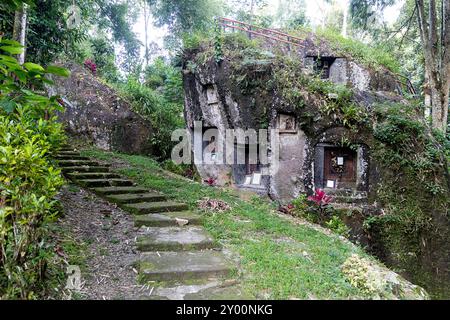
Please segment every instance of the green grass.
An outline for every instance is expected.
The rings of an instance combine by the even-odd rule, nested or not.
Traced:
[[[344,55],[349,56],[362,64],[375,69],[380,66],[382,66],[395,73],[400,73],[400,66],[399,61],[382,47],[376,47],[367,45],[355,39],[343,37],[340,33],[327,29],[321,29],[316,32],[318,36],[323,38],[328,41],[334,50]]]
[[[273,204],[256,196],[249,201],[241,200],[233,191],[205,186],[166,176],[154,160],[140,156],[134,156],[91,150],[82,154],[103,160],[119,159],[128,163],[126,167],[117,169],[120,173],[133,179],[143,186],[160,191],[178,200],[188,204],[195,211],[197,200],[207,197],[219,199],[227,202],[232,208],[229,212],[213,214],[205,213],[204,226],[214,237],[233,252],[240,256],[241,282],[248,293],[256,293],[256,297],[277,299],[300,298],[336,299],[365,298],[364,293],[346,281],[340,267],[353,252],[366,256],[362,249],[343,241],[336,235],[327,235],[305,225],[297,225],[277,215]]]

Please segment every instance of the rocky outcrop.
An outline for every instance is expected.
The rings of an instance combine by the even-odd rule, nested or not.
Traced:
[[[67,63],[62,66],[70,70],[71,74],[69,78],[53,77],[54,84],[49,90],[49,94],[61,96],[60,102],[66,109],[59,115],[59,119],[66,125],[67,134],[89,140],[97,147],[103,150],[123,152],[133,154],[150,154],[152,150],[150,140],[152,129],[150,123],[133,111],[131,105],[117,94],[114,89],[105,84],[80,65],[73,63]]]
[[[350,283],[354,286],[359,288],[368,294],[378,299],[384,299],[395,300],[399,299],[404,300],[425,300],[429,299],[428,293],[422,288],[411,283],[398,274],[390,270],[384,266],[366,258],[363,258],[353,253],[344,263],[342,267],[342,271]]]
[[[217,185],[231,185],[245,190],[249,189],[269,195],[272,199],[286,203],[304,193],[312,194],[315,188],[321,188],[338,200],[349,226],[358,233],[356,238],[390,265],[404,269],[417,284],[427,285],[427,290],[437,285],[448,291],[446,284],[450,278],[450,220],[448,213],[450,191],[447,164],[439,137],[435,136],[424,120],[420,110],[402,96],[401,92],[407,89],[395,75],[380,66],[377,70],[348,57],[343,57],[328,48],[324,42],[306,40],[302,49],[281,54],[269,46],[262,47],[229,34],[224,39],[222,60],[217,63],[212,42],[206,43],[184,52],[183,77],[185,96],[185,116],[187,128],[195,142],[196,123],[202,122],[204,130],[215,129],[222,138],[230,129],[279,130],[279,136],[269,137],[270,149],[257,156],[269,158],[269,162],[258,167],[246,160],[245,164],[237,163],[212,164],[205,162],[195,163],[202,179],[213,179]],[[215,153],[226,155],[247,148],[248,142],[235,142],[234,146],[218,145]],[[204,147],[192,150],[200,159],[208,149]],[[327,69],[318,70],[318,60],[329,63]],[[356,204],[359,210],[353,210]]]

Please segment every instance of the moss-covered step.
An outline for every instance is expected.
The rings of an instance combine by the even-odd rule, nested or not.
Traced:
[[[146,188],[135,186],[114,186],[110,187],[105,187],[93,188],[92,191],[103,196],[120,194],[124,194],[128,193],[129,194],[144,193],[148,192],[148,189]]]
[[[75,152],[75,149],[71,147],[67,146],[66,146],[59,148],[59,151],[57,152]]]
[[[90,158],[84,156],[78,155],[71,155],[59,154],[55,156],[55,159],[60,160],[90,160]]]
[[[60,151],[59,150],[58,155],[63,155],[67,156],[65,155],[70,156],[68,155],[80,156],[80,153],[76,151],[73,151],[73,149],[66,151]]]
[[[107,172],[109,171],[109,167],[103,166],[69,166],[67,167],[63,167],[61,168],[62,172],[66,173],[85,172]]]
[[[178,212],[172,212],[158,213],[143,215],[137,215],[134,220],[136,226],[138,227],[142,226],[157,227],[163,227],[174,226],[178,225],[178,223],[182,224],[186,223],[186,219],[188,225],[199,225],[201,222],[201,216],[200,216],[189,211],[180,211]]]
[[[231,263],[227,261],[222,253],[209,250],[204,251],[190,252],[150,252],[142,253],[140,257],[139,268],[139,273],[142,280],[151,281],[179,281],[197,279],[224,278],[232,275],[233,271],[233,267]]]
[[[156,202],[165,201],[166,197],[163,195],[158,193],[152,192],[145,192],[147,193],[130,194],[130,193],[111,195],[106,196],[106,197],[109,201],[121,204],[129,204],[145,202]]]
[[[142,236],[138,236],[136,243],[138,250],[143,251],[181,251],[198,250],[218,248],[218,246],[207,232],[202,227],[148,227],[141,230]]]
[[[91,188],[101,187],[114,186],[132,186],[133,184],[134,183],[130,180],[124,179],[118,179],[112,178],[114,179],[83,179],[77,180],[78,183],[86,187]]]
[[[58,164],[60,167],[64,167],[83,166],[100,166],[100,164],[98,162],[90,160],[58,160]],[[101,165],[104,166],[109,166],[107,165]]]
[[[158,213],[178,211],[183,211],[189,209],[187,204],[170,201],[164,201],[162,202],[146,202],[131,204],[126,204],[122,206],[125,210],[138,215],[153,213]]]
[[[364,204],[368,202],[367,197],[360,197],[342,196],[332,196],[332,201],[333,203],[350,204]]]
[[[105,179],[116,178],[120,178],[121,176],[117,174],[108,172],[74,172],[70,173],[70,172],[67,174],[70,178],[75,179]]]

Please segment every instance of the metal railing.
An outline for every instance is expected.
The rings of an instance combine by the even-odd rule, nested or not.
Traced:
[[[272,29],[265,28],[239,21],[227,18],[222,17],[218,17],[217,20],[218,24],[224,28],[224,29],[229,28],[246,32],[249,36],[253,35],[280,42],[291,45],[303,47],[303,43],[304,39],[294,36]]]

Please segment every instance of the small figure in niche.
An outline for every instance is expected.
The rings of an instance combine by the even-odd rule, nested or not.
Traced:
[[[290,117],[288,117],[285,122],[285,130],[294,130],[293,121]]]
[[[295,118],[293,117],[294,116],[281,114],[279,117],[279,128],[281,132],[295,132],[296,128]]]

